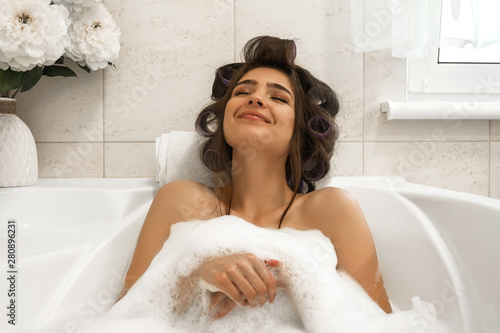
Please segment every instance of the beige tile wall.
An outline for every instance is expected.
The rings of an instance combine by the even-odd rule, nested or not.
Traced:
[[[31,129],[38,144],[40,177],[155,177],[154,149],[156,136],[174,130],[191,130],[198,111],[208,103],[214,70],[221,64],[240,60],[240,51],[246,40],[264,34],[296,39],[298,47],[298,62],[332,86],[342,98],[342,111],[338,118],[341,134],[334,162],[336,175],[400,175],[413,182],[500,198],[500,121],[389,121],[379,110],[380,103],[387,100],[403,100],[405,95],[405,60],[392,58],[387,51],[353,54],[350,42],[350,0],[317,0],[313,1],[267,0],[244,1],[240,0],[104,0],[122,30],[120,58],[116,62],[117,69],[111,68],[88,75],[76,67],[79,78],[45,78],[32,90],[19,96],[18,113]]]
[[[500,198],[500,142],[491,142],[490,145],[490,196],[496,198]]]

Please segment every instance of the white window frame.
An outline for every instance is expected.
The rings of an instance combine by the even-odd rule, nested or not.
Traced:
[[[433,119],[447,120],[456,119],[465,120],[484,119],[500,119],[500,64],[462,64],[438,63],[438,48],[434,47],[427,56],[407,59],[406,98],[404,102],[387,101],[381,104],[381,111],[387,113],[387,120],[402,119],[412,120]]]
[[[462,63],[438,63],[438,47],[435,47],[430,50],[429,54],[423,57],[408,59],[407,74],[407,91],[409,99],[420,100],[435,100],[443,97],[450,99],[456,100],[464,95],[477,94],[482,101],[500,101],[500,64]]]
[[[407,58],[406,77],[406,97],[404,102],[398,101],[388,101],[381,104],[381,112],[387,112],[387,119],[439,119],[443,120],[454,119],[500,119],[500,64],[472,63],[438,63],[438,57],[439,47],[437,41],[434,45],[427,45],[428,52],[424,57]]]

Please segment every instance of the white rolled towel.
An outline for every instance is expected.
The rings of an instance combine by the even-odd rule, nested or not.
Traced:
[[[156,139],[156,158],[157,170],[156,179],[161,186],[176,180],[193,180],[204,184],[208,186],[213,186],[209,170],[203,164],[199,156],[199,149],[200,143],[203,138],[196,132],[178,131],[174,131],[169,134],[162,134],[161,137]]]
[[[209,170],[205,167],[200,158],[199,151],[200,142],[204,138],[196,132],[182,131],[174,131],[169,134],[162,134],[161,137],[156,139],[156,158],[157,170],[156,179],[161,186],[173,181],[180,180],[191,180],[196,181],[211,187],[214,186]],[[331,170],[324,178],[316,182],[316,190],[330,185],[332,178]]]

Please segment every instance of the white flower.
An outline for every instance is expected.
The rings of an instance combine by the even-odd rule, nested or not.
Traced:
[[[88,7],[93,7],[97,5],[102,1],[100,0],[52,0],[53,3],[63,5],[70,10],[81,11],[83,8]]]
[[[64,54],[64,50],[70,42],[66,31],[70,23],[68,19],[69,11],[62,5],[50,5],[51,0],[0,0],[0,53],[0,68],[5,69],[9,67],[16,71],[27,71],[38,65],[51,65]]]
[[[120,47],[119,39],[120,31],[111,15],[104,5],[101,3],[97,6],[85,8],[80,12],[72,12],[70,16],[73,22],[69,28],[68,32],[71,42],[66,51],[66,55],[82,65],[86,65],[92,70],[96,70],[107,66],[108,62],[112,62],[118,58]]]

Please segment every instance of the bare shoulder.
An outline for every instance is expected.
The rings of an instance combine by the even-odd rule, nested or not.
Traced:
[[[312,192],[311,192],[304,196],[304,207],[305,213],[314,221],[319,220],[315,222],[324,222],[323,218],[338,220],[342,217],[353,213],[357,213],[360,209],[357,201],[351,193],[343,189],[334,187],[326,187]]]
[[[354,196],[347,191],[339,188],[328,187],[311,193],[304,200],[303,211],[309,228],[319,230],[330,239],[335,248],[338,260],[337,268],[346,272],[359,283],[373,300],[379,304],[382,309],[388,313],[392,311],[387,294],[384,287],[382,278],[379,272],[377,253],[371,232],[362,210]]]
[[[211,212],[215,212],[217,198],[212,190],[208,187],[204,185],[193,181],[183,180],[169,183],[159,189],[155,196],[144,222],[140,233],[132,261],[128,270],[123,287],[122,297],[127,291],[147,269],[154,257],[160,250],[170,234],[171,225],[180,222],[197,219],[204,219],[209,217]]]
[[[356,200],[352,194],[346,190],[341,188],[333,187],[327,187],[311,192],[306,195],[309,202],[309,204],[321,204],[328,203],[331,205],[344,204],[348,202],[356,202]]]
[[[177,180],[179,181],[174,181],[167,184],[160,188],[157,195],[165,196],[173,195],[180,196],[212,192],[213,193],[209,187],[205,185],[195,181],[189,180]]]
[[[343,189],[334,187],[327,187],[307,194],[304,198],[302,213],[304,220],[307,221],[307,228],[312,229],[317,229],[321,231],[334,242],[339,242],[343,239],[354,233],[358,235],[366,235],[367,238],[371,239],[371,234],[362,211],[355,197],[349,192]]]
[[[185,221],[193,219],[203,219],[208,218],[209,211],[212,212],[217,205],[218,199],[213,189],[205,185],[195,181],[187,180],[179,180],[164,185],[157,193],[155,197],[155,201],[159,201],[164,207],[169,209],[170,213],[178,215],[176,220],[181,221]]]

